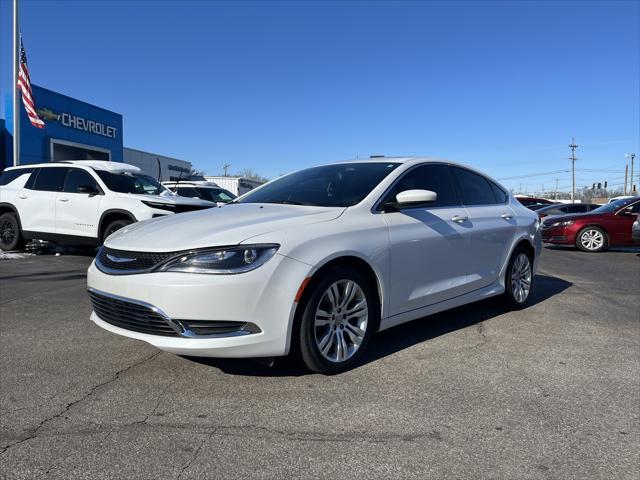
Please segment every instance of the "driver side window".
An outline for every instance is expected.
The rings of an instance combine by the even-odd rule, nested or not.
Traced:
[[[461,204],[454,189],[448,166],[440,164],[429,164],[416,167],[404,174],[391,189],[385,197],[383,203],[391,202],[395,202],[398,194],[403,191],[417,189],[434,191],[437,195],[436,201],[424,206],[433,207],[457,206]]]

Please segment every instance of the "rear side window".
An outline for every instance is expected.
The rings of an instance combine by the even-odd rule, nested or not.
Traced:
[[[34,170],[25,168],[23,169],[9,170],[5,170],[0,176],[0,186],[6,185],[12,182],[18,178],[23,175],[29,174]]]
[[[181,196],[188,197],[200,197],[200,196],[196,190],[196,189],[188,187],[182,187],[178,188],[176,193]]]
[[[566,207],[568,213],[579,213],[586,212],[587,210],[585,205],[569,205],[571,206]]]
[[[77,168],[70,168],[67,173],[66,178],[64,182],[64,186],[63,191],[70,193],[78,193],[78,187],[84,186],[88,186],[92,187],[96,190],[98,190],[98,185],[94,178],[87,172],[81,169]]]
[[[62,191],[65,178],[68,168],[59,167],[45,167],[40,169],[40,170],[33,186],[33,190],[44,191],[48,191],[57,192]]]
[[[496,199],[494,195],[493,190],[488,180],[481,176],[463,168],[456,167],[452,167],[452,171],[457,181],[463,203],[470,206],[477,205],[483,205],[496,204]]]
[[[434,191],[437,195],[436,202],[427,204],[430,207],[451,206],[460,204],[447,166],[439,164],[431,164],[416,167],[405,174],[392,188],[383,201],[383,203],[392,202],[396,202],[396,196],[403,191],[417,189]]]
[[[507,203],[509,197],[507,192],[506,192],[500,187],[496,184],[490,181],[489,182],[489,183],[493,191],[497,203]]]

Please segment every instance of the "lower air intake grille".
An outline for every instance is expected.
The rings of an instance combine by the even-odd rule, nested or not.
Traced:
[[[162,316],[151,308],[140,304],[129,302],[100,294],[94,291],[89,291],[94,310],[100,319],[112,325],[129,330],[147,334],[166,336],[179,336],[177,332],[169,325]]]

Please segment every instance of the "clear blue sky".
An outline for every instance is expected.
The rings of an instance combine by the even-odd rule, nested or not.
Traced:
[[[578,144],[578,186],[608,179],[610,183],[622,183],[626,152],[640,153],[640,37],[639,1],[499,2],[301,2],[109,1],[67,2],[26,0],[22,1],[21,22],[32,82],[115,111],[124,115],[124,144],[128,146],[185,159],[212,174],[220,173],[222,163],[232,163],[231,171],[249,168],[270,177],[304,166],[370,154],[428,155],[464,161],[500,178],[569,169],[567,145],[574,135]],[[11,2],[0,0],[2,99],[10,90]],[[569,173],[504,180],[509,187],[527,186],[528,191],[551,187],[558,175],[561,188],[571,186]],[[604,169],[612,172],[588,172],[583,169]]]

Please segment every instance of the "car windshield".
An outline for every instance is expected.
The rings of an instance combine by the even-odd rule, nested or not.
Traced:
[[[637,198],[628,198],[626,199],[621,199],[614,202],[603,205],[589,212],[591,214],[611,213],[616,211],[621,208],[638,200]]]
[[[237,197],[232,193],[224,189],[212,188],[195,188],[201,198],[211,201],[216,202],[221,202],[226,203],[232,201]]]
[[[167,189],[150,176],[142,174],[129,172],[120,172],[116,173],[100,170],[95,170],[98,175],[106,185],[109,190],[120,193],[146,194],[155,195],[163,194]]]
[[[400,164],[395,163],[371,162],[355,163],[336,164],[310,168],[293,173],[277,179],[242,197],[237,203],[272,203],[334,207],[345,207],[357,204],[361,201],[391,172]]]

